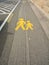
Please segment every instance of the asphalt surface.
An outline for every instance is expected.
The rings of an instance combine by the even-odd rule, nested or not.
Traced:
[[[0,65],[49,65],[49,40],[46,35],[41,25],[40,24],[38,19],[37,16],[36,16],[31,8],[31,6],[30,6],[28,1],[24,0],[23,0],[15,10],[13,13],[13,16],[10,22],[8,24],[7,22],[3,29],[0,33]],[[19,18],[24,18],[26,20],[30,20],[31,22],[34,26],[34,30],[33,31],[29,30],[28,31],[24,31],[21,29],[20,29],[17,31],[15,31],[16,23],[17,23]]]

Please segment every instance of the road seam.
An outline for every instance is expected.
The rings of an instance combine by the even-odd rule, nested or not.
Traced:
[[[24,32],[26,33],[26,59],[27,65],[30,65],[30,60],[29,49],[29,41],[30,39],[28,37],[28,31]],[[25,15],[25,19],[26,19],[26,15],[24,14]],[[25,3],[26,3],[26,2],[25,1]]]
[[[26,53],[27,65],[30,65],[30,61],[29,50],[29,45],[28,38],[28,34],[26,30]]]

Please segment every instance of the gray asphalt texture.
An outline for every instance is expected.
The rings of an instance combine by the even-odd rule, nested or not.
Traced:
[[[40,24],[38,19],[37,16],[36,16],[31,8],[31,6],[30,6],[28,1],[24,0],[22,0],[18,7],[17,7],[13,13],[14,14],[10,22],[11,23],[6,23],[6,24],[3,29],[0,33],[0,65],[49,65],[49,40],[46,35],[41,25]],[[33,31],[29,30],[28,31],[24,31],[21,29],[20,29],[17,31],[14,30],[16,26],[16,22],[17,23],[19,18],[24,18],[26,20],[30,20],[31,22],[34,26],[34,30]]]

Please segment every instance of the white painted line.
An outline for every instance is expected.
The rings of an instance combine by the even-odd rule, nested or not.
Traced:
[[[0,10],[0,12],[5,13],[7,13],[2,10]]]
[[[0,15],[8,14],[10,13],[0,13]]]
[[[5,5],[7,6],[1,6],[1,8],[3,8],[7,10],[12,10],[15,5],[11,4],[7,5],[9,6]]]
[[[13,7],[15,5],[11,4],[9,4],[4,7],[4,8]]]
[[[9,12],[11,11],[4,8],[1,8],[0,6],[0,10],[1,9],[5,11]]]
[[[8,19],[16,8],[19,4],[21,1],[22,0],[19,0],[17,4],[15,6],[10,13],[6,18],[0,27],[0,32],[6,23]]]
[[[11,9],[16,5],[10,4],[9,4],[4,3],[0,4],[0,9],[2,9],[6,11],[9,11],[10,13]]]
[[[10,5],[11,5],[13,4],[9,4],[2,2],[4,3],[0,3],[0,7],[6,7]]]

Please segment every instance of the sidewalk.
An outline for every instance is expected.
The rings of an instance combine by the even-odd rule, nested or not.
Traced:
[[[47,36],[49,40],[49,17],[48,19],[47,15],[44,14],[41,10],[42,9],[40,9],[35,5],[37,4],[34,4],[31,0],[30,4],[32,9],[36,15],[39,20],[40,23]]]
[[[30,1],[33,3],[42,13],[43,11],[43,13],[49,20],[49,14],[47,12],[46,14],[46,10],[45,12],[43,8],[42,8],[37,4],[33,2],[33,0]],[[44,5],[44,7],[45,7],[45,6]],[[47,7],[46,8],[47,10]]]

